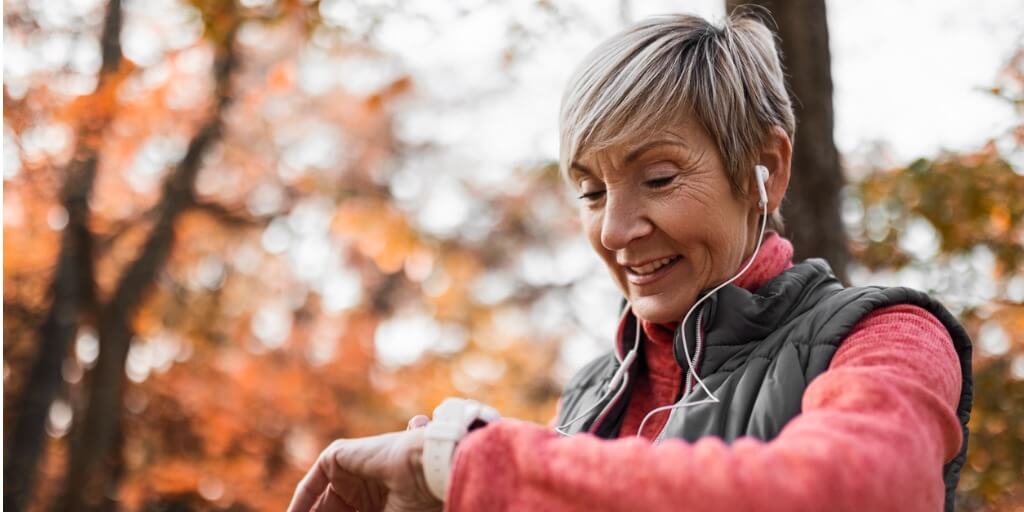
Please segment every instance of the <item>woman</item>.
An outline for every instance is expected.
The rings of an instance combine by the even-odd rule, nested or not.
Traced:
[[[553,430],[509,419],[483,425],[494,413],[470,401],[446,400],[427,427],[365,439],[335,441],[323,454],[297,489],[291,510],[432,510],[491,510],[927,510],[952,509],[953,495],[965,454],[971,395],[970,340],[950,314],[926,295],[902,288],[842,288],[823,260],[791,263],[792,246],[776,232],[782,226],[777,211],[789,184],[794,120],[772,34],[758,20],[734,16],[718,28],[697,17],[678,15],[646,20],[611,38],[590,54],[569,83],[561,113],[561,168],[576,192],[587,237],[626,299],[615,351],[582,369],[565,389]],[[410,427],[426,425],[426,417],[416,417]]]

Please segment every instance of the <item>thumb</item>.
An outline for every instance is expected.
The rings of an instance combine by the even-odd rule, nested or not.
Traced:
[[[425,415],[416,415],[410,419],[407,426],[407,430],[411,430],[427,426],[430,422],[430,418]]]

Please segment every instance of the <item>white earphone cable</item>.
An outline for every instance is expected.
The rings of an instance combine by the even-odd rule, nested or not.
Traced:
[[[641,437],[646,422],[654,415],[661,412],[708,403],[716,403],[720,401],[707,387],[696,371],[693,359],[690,355],[686,341],[686,333],[685,326],[691,314],[696,308],[720,289],[730,284],[744,274],[754,262],[762,244],[768,215],[766,199],[760,202],[762,209],[762,216],[758,239],[752,255],[742,269],[730,279],[722,283],[700,298],[689,310],[684,317],[681,326],[682,343],[689,370],[689,375],[693,376],[698,384],[707,394],[708,398],[684,404],[680,403],[658,407],[650,411],[646,414],[639,427],[636,436]]]
[[[604,391],[600,397],[596,400],[594,405],[572,419],[561,425],[556,426],[554,430],[558,433],[564,436],[572,435],[566,431],[569,427],[587,416],[595,409],[611,394],[613,389],[617,388],[614,396],[609,404],[616,402],[624,391],[628,386],[629,376],[628,371],[634,360],[638,351],[640,343],[640,327],[638,322],[636,328],[636,334],[633,347],[624,358],[619,361],[619,368],[606,386]],[[620,323],[623,322],[630,312],[631,306],[627,301],[620,319]],[[621,385],[617,382],[622,379]]]
[[[769,175],[767,168],[759,164],[754,168],[759,194],[759,205],[762,209],[761,221],[758,238],[753,253],[741,270],[731,278],[717,286],[698,300],[687,312],[681,324],[683,346],[689,370],[688,375],[692,375],[709,398],[683,404],[679,403],[658,407],[648,412],[642,420],[636,436],[641,438],[643,429],[649,419],[655,414],[680,408],[709,403],[716,403],[720,401],[708,388],[698,374],[687,346],[685,327],[690,315],[706,300],[719,290],[735,281],[747,271],[756,259],[763,242],[768,214],[765,184]],[[587,416],[603,402],[614,388],[618,387],[612,400],[607,403],[606,408],[614,404],[628,387],[629,377],[628,372],[639,350],[641,325],[638,317],[635,328],[636,332],[634,346],[621,361],[618,369],[595,404],[569,421],[555,427],[555,431],[564,436],[570,436],[566,429]],[[620,319],[620,324],[628,316],[631,306],[628,301]],[[698,330],[700,327],[702,314],[697,318]],[[604,416],[603,410],[598,417]]]

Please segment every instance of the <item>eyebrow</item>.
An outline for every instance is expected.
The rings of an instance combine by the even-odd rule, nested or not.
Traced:
[[[626,157],[624,161],[627,164],[634,162],[641,157],[644,153],[661,146],[666,145],[681,146],[685,148],[689,147],[681,141],[661,139],[663,140],[657,140],[646,143],[631,151]]]
[[[572,162],[569,168],[588,175],[591,177],[594,177],[594,173],[590,169],[583,165],[577,162]]]
[[[641,157],[645,153],[658,147],[667,145],[680,146],[685,148],[689,148],[684,142],[675,140],[660,139],[646,143],[630,151],[624,159],[624,163],[628,164],[632,163]],[[587,167],[577,162],[571,162],[570,168],[593,177],[594,173]]]

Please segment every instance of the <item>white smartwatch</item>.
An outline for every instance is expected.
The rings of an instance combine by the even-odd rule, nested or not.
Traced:
[[[425,428],[425,438],[422,455],[422,464],[426,482],[431,493],[440,500],[444,501],[451,471],[452,458],[456,444],[472,429],[500,419],[498,412],[493,408],[473,400],[453,398],[448,398],[437,407],[430,422]]]

